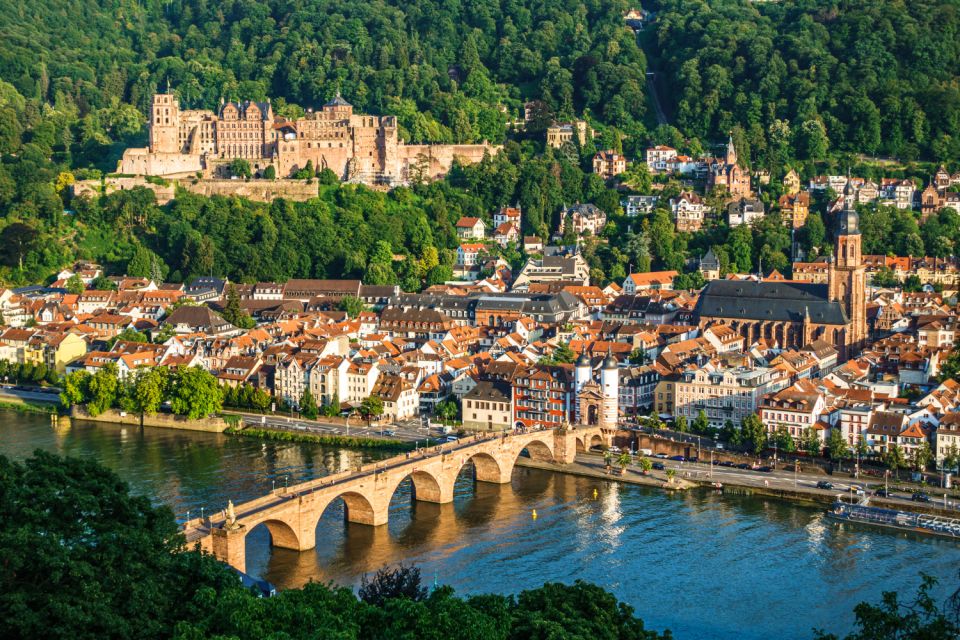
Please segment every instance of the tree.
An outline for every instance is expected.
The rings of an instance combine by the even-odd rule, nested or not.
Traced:
[[[6,226],[0,233],[0,263],[12,267],[16,267],[22,271],[24,258],[35,249],[40,234],[34,227],[23,223],[15,222]]]
[[[828,456],[835,461],[848,457],[850,452],[848,444],[839,429],[835,428],[831,430],[827,445]]]
[[[91,416],[96,417],[112,407],[117,395],[119,385],[116,364],[111,362],[102,367],[87,380],[87,394],[88,401],[86,407]]]
[[[881,460],[896,476],[898,469],[906,467],[906,460],[903,451],[898,445],[894,444],[881,455]]]
[[[755,414],[751,414],[742,420],[741,431],[744,443],[748,445],[755,455],[759,455],[767,446],[767,431],[759,417]]]
[[[806,428],[803,433],[800,444],[801,449],[810,455],[815,456],[820,456],[822,449],[822,442],[816,430],[812,428]]]
[[[855,631],[845,636],[843,640],[926,640],[960,638],[960,590],[955,591],[941,606],[939,597],[933,593],[938,581],[933,577],[922,573],[922,582],[914,602],[902,602],[896,592],[883,592],[881,604],[860,603],[854,608],[856,618]],[[838,636],[821,631],[816,631],[815,640],[839,640]]]
[[[109,341],[112,347],[116,342],[121,341],[140,343],[147,343],[148,341],[147,336],[143,333],[129,326]]]
[[[384,408],[383,400],[378,396],[370,395],[361,402],[360,412],[369,423],[372,418],[376,418],[383,414]]]
[[[340,415],[342,409],[338,394],[334,394],[330,402],[324,405],[322,409],[322,415],[329,417],[335,417]]]
[[[76,295],[82,294],[85,290],[85,285],[79,275],[74,274],[66,281],[66,288],[68,293]]]
[[[642,365],[646,363],[647,359],[647,353],[645,349],[641,346],[633,349],[629,356],[629,360],[631,364],[636,365]]]
[[[626,469],[632,461],[632,457],[629,452],[623,451],[619,456],[617,460],[618,464],[621,469],[621,475],[625,474]]]
[[[783,452],[788,453],[795,451],[796,443],[785,425],[779,425],[775,434],[775,439],[778,449]]]
[[[91,282],[91,287],[93,290],[110,291],[116,291],[118,288],[116,283],[103,275],[100,275]]]
[[[221,315],[226,320],[235,326],[244,329],[250,329],[257,325],[250,315],[243,310],[240,304],[240,298],[235,286],[231,283],[227,288],[226,303]]]
[[[676,431],[678,431],[681,433],[686,433],[688,430],[688,422],[686,416],[681,415],[676,418],[674,427]]]
[[[223,398],[223,393],[216,378],[207,371],[197,366],[191,367],[180,366],[172,376],[170,397],[171,409],[174,414],[185,416],[192,420],[201,419],[219,412],[222,408]]]
[[[80,405],[85,403],[88,398],[88,384],[90,376],[89,372],[85,370],[77,370],[65,376],[62,383],[60,397],[61,403],[65,408],[69,408],[75,405]]]
[[[33,457],[19,463],[0,456],[0,540],[4,540],[0,558],[5,569],[0,575],[0,613],[4,620],[6,638],[167,638],[179,621],[196,620],[213,612],[213,603],[231,592],[231,597],[254,598],[242,589],[233,575],[211,556],[184,551],[184,539],[169,508],[144,496],[130,496],[128,484],[105,468],[86,458],[64,458],[38,450]]]
[[[343,296],[338,303],[338,309],[347,313],[348,317],[355,318],[364,310],[363,302],[357,296]]]
[[[701,409],[698,413],[691,426],[693,432],[703,434],[710,432],[710,425],[705,411]]]
[[[960,471],[960,448],[955,444],[951,444],[948,448],[943,458],[943,468],[946,470]]]
[[[554,350],[552,354],[552,361],[556,363],[572,363],[576,359],[576,355],[570,347],[568,342],[564,343],[560,343]]]
[[[231,176],[249,179],[252,175],[251,167],[249,161],[241,158],[235,158],[228,164],[228,171]]]
[[[445,401],[438,403],[435,408],[435,415],[441,419],[447,422],[453,421],[457,417],[459,410],[457,403],[453,400],[445,400]]]
[[[923,472],[928,467],[933,456],[930,446],[927,442],[922,442],[919,446],[915,448],[911,455],[911,464],[916,471]]]
[[[276,170],[275,166],[271,164],[267,166],[264,170],[262,174],[263,179],[272,180],[276,180]]]
[[[166,382],[166,370],[158,367],[150,369],[138,375],[134,384],[133,393],[136,409],[141,415],[153,415],[158,411],[164,399]]]
[[[318,416],[318,408],[314,397],[309,388],[306,388],[301,396],[300,405],[300,412],[306,419],[315,420]]]
[[[358,591],[358,598],[362,601],[375,606],[382,607],[390,600],[401,598],[405,598],[416,602],[424,600],[428,594],[428,590],[421,586],[421,576],[420,569],[414,566],[406,566],[401,562],[396,568],[383,567],[377,571],[372,579],[368,579],[366,573],[362,576],[361,585]]]

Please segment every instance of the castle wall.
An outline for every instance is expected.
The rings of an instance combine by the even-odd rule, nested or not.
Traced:
[[[218,195],[227,197],[232,196],[242,197],[256,201],[268,202],[274,199],[279,198],[296,201],[305,201],[318,196],[318,185],[316,181],[308,182],[304,180],[234,180],[206,179],[195,182],[186,179],[180,183],[181,187],[189,191],[206,196]]]
[[[433,179],[442,178],[451,168],[455,159],[459,159],[464,164],[471,164],[481,161],[486,153],[494,155],[501,150],[502,146],[484,143],[471,145],[411,145],[401,144],[398,148],[398,155],[400,167],[400,178],[403,182],[409,180],[418,173],[420,164],[424,165],[422,179]]]
[[[192,174],[203,170],[200,156],[177,153],[151,153],[148,149],[140,148],[131,148],[125,150],[119,166],[119,173],[134,175],[168,176],[180,174]]]

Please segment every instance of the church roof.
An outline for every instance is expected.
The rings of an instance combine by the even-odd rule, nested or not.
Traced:
[[[807,313],[812,323],[839,325],[847,324],[848,320],[841,303],[828,300],[828,289],[827,285],[798,282],[763,282],[716,280],[708,283],[697,303],[696,314],[700,317],[726,318],[736,320],[777,321],[801,321]]]
[[[325,104],[324,106],[341,106],[348,107],[352,105],[342,98],[342,97],[338,91],[334,98]]]

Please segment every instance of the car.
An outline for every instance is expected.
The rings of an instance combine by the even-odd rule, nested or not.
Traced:
[[[620,453],[621,449],[617,446],[613,445],[614,446],[610,446],[608,450],[612,453]]]
[[[397,433],[393,430],[385,430],[384,433],[385,436],[395,436],[396,434]]]
[[[694,462],[699,462],[699,458],[697,456],[693,456],[689,458],[688,461],[691,462],[696,463]]]
[[[855,485],[850,485],[849,492],[855,495],[860,496],[865,496],[865,492],[863,488],[859,486]]]
[[[911,500],[915,502],[923,502],[925,503],[930,502],[930,497],[926,493],[920,492],[916,492],[911,496]]]
[[[746,470],[751,469],[751,465],[748,463],[739,463],[734,466],[738,469],[742,469]]]
[[[654,455],[655,458],[662,459],[667,459],[668,457],[669,456],[665,453],[658,453]]]
[[[723,462],[717,459],[715,459],[711,461],[711,464],[714,466],[722,466]]]
[[[661,462],[654,462],[652,465],[652,469],[659,470],[663,470],[665,469],[665,465]]]
[[[604,452],[603,451],[603,447],[600,445],[595,445],[590,447],[590,451],[600,453]]]
[[[674,456],[670,456],[669,460],[681,462],[683,462],[687,459],[683,456],[681,455],[678,455]]]
[[[722,461],[719,466],[728,467],[734,467],[736,466],[734,462],[730,461]]]
[[[773,470],[773,468],[769,466],[762,466],[758,468],[755,470],[766,473],[771,473]]]
[[[891,492],[884,488],[880,488],[874,492],[874,496],[887,498],[891,497]]]
[[[816,486],[818,489],[829,490],[833,490],[833,484],[827,481],[822,480],[818,481]]]
[[[449,435],[444,438],[443,439],[444,442],[448,442],[448,443],[452,442],[456,442],[460,439],[456,436],[452,435]]]

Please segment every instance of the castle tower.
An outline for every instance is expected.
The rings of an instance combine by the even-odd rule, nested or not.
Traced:
[[[604,361],[601,372],[601,387],[603,399],[603,405],[601,426],[610,429],[616,428],[618,420],[619,388],[619,368],[616,360],[608,350],[608,355]]]
[[[152,153],[180,153],[179,134],[180,121],[179,106],[176,98],[172,93],[154,94],[151,110],[151,115],[149,127],[149,148]]]
[[[584,349],[581,354],[575,365],[575,390],[578,395],[586,383],[591,382],[592,372],[591,362]]]
[[[865,268],[862,262],[861,244],[862,240],[859,225],[859,217],[855,207],[856,197],[852,183],[849,179],[844,189],[844,206],[838,217],[835,237],[836,241],[834,259],[829,272],[829,299],[840,303],[845,310],[849,324],[847,328],[844,342],[847,349],[847,355],[854,353],[862,346],[866,338],[866,313]]]

